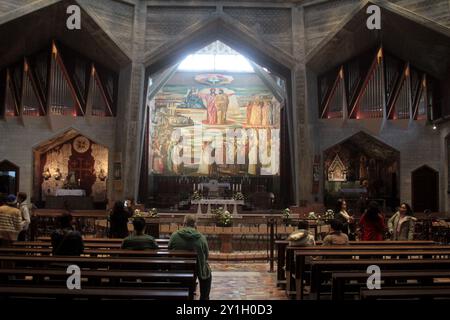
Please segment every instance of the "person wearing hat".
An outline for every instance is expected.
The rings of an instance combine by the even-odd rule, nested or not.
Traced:
[[[3,246],[9,245],[12,242],[17,240],[18,235],[22,229],[22,218],[20,210],[17,207],[16,199],[15,195],[9,195],[3,200],[0,199],[0,245]]]
[[[300,220],[297,227],[298,229],[289,235],[287,239],[289,242],[289,246],[313,246],[315,245],[315,241],[314,236],[308,231],[309,227],[308,221]]]

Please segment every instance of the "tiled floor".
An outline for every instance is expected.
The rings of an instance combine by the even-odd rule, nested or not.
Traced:
[[[285,292],[276,287],[276,272],[269,273],[269,264],[257,262],[211,262],[210,264],[212,271],[212,285],[210,297],[211,300],[286,300]]]

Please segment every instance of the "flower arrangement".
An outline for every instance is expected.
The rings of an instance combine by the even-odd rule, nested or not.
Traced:
[[[286,226],[289,226],[291,222],[290,220],[291,214],[291,212],[289,208],[285,208],[282,213],[283,221]]]
[[[192,200],[201,200],[202,198],[202,196],[200,192],[198,191],[194,191],[193,195],[192,196]]]
[[[285,208],[283,211],[283,219],[287,220],[288,219],[290,218],[291,212],[289,208]]]
[[[334,219],[334,211],[330,209],[328,209],[324,214],[322,218],[323,220],[327,222],[333,219]]]
[[[156,208],[153,208],[148,211],[150,212],[145,212],[141,211],[138,209],[134,210],[133,217],[132,215],[131,219],[140,218],[153,218],[158,217],[158,213]]]
[[[231,227],[233,218],[229,211],[222,209],[224,208],[218,208],[220,209],[215,209],[212,211],[215,216],[217,226],[227,227]]]
[[[233,199],[236,200],[244,200],[244,195],[240,192],[236,192],[235,194],[234,192]]]
[[[152,208],[149,212],[149,217],[153,218],[158,216],[158,213],[156,208]]]
[[[313,220],[317,220],[318,218],[315,214],[314,212],[309,212],[308,217],[307,215],[307,219]]]

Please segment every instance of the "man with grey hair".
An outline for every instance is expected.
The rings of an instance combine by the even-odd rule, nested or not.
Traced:
[[[197,275],[199,279],[200,287],[200,300],[209,300],[209,296],[211,287],[211,270],[207,261],[209,253],[208,245],[206,239],[196,228],[196,218],[192,215],[186,215],[184,218],[184,227],[174,232],[171,236],[168,247],[169,250],[186,250],[195,251],[197,254]]]

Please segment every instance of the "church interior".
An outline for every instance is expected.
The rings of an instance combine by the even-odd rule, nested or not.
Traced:
[[[0,0],[0,301],[81,300],[260,300],[349,301],[450,299],[450,2],[446,0],[247,0],[243,1],[63,0]],[[369,287],[368,269],[372,265],[378,266],[382,276]],[[82,275],[69,284],[67,265],[75,265]]]

